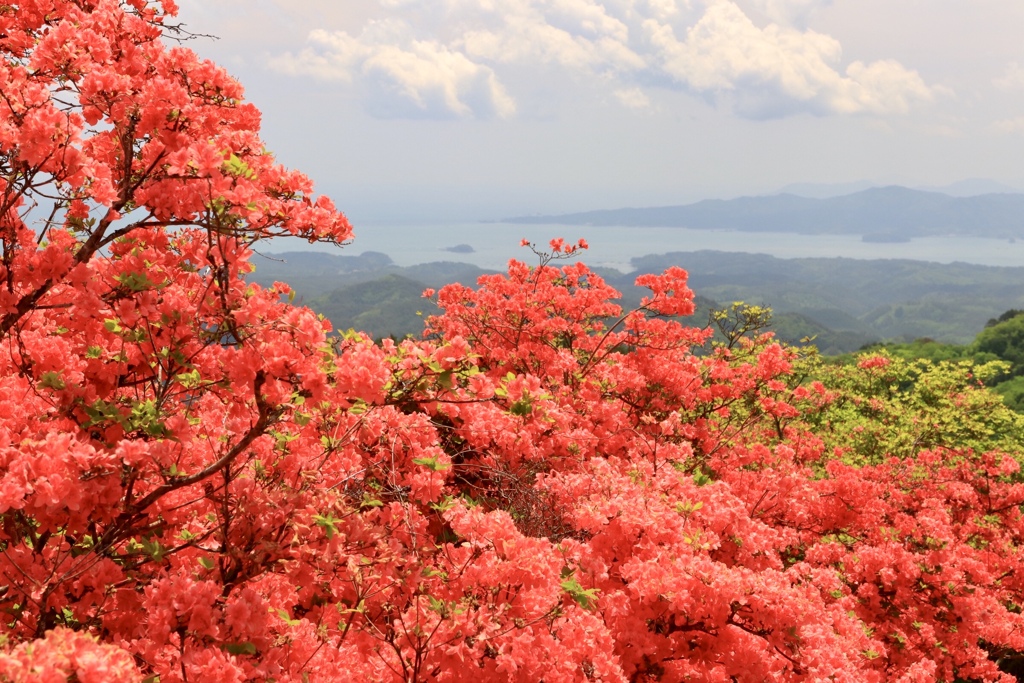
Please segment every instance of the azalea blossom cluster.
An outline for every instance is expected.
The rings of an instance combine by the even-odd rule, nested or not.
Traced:
[[[260,240],[283,234],[344,243],[353,230],[327,199],[312,197],[309,179],[276,165],[258,137],[259,114],[224,70],[167,41],[176,9],[170,0],[34,0],[0,8],[0,533],[0,681],[547,681],[1010,681],[998,665],[1024,652],[1020,454],[979,434],[958,442],[938,420],[912,427],[928,437],[896,450],[894,435],[852,422],[865,415],[896,421],[889,388],[900,384],[888,359],[868,359],[834,381],[803,381],[795,352],[762,333],[712,339],[712,330],[682,323],[695,308],[682,268],[637,279],[650,293],[633,311],[619,307],[619,294],[582,263],[554,263],[587,247],[555,240],[536,266],[512,261],[507,272],[436,292],[442,313],[428,322],[423,338],[376,343],[359,333],[332,335],[328,321],[286,302],[290,288],[249,285],[251,247]],[[967,382],[951,382],[940,393],[953,406],[975,406],[989,394]]]

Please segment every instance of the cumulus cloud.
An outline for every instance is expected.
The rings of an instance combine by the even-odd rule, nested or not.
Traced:
[[[517,111],[515,80],[531,69],[546,68],[608,89],[623,106],[634,109],[648,107],[650,88],[663,87],[692,92],[748,118],[761,119],[804,113],[822,115],[903,113],[935,97],[936,89],[927,85],[918,73],[893,60],[844,62],[841,44],[833,37],[804,28],[807,17],[833,0],[750,0],[746,3],[771,21],[760,28],[731,0],[376,0],[376,14],[357,32],[313,30],[302,50],[277,56],[271,64],[279,71],[353,84],[368,98],[369,111],[382,116],[470,117],[508,117]]]
[[[474,62],[464,54],[434,40],[399,40],[398,32],[385,25],[373,25],[358,38],[341,31],[314,30],[310,33],[307,48],[296,54],[287,53],[275,59],[272,66],[285,73],[310,75],[325,80],[334,80],[350,83],[359,77],[369,95],[368,106],[373,113],[387,117],[418,117],[433,118],[474,117],[483,118],[511,116],[517,107],[491,68]],[[392,40],[381,40],[381,36],[390,36]]]
[[[500,30],[486,30],[470,31],[458,42],[466,53],[476,58],[504,64],[555,64],[575,70],[627,72],[645,67],[643,59],[631,50],[625,41],[612,35],[597,33],[593,36],[581,35],[542,21],[543,17],[509,17]]]
[[[832,0],[751,0],[751,4],[758,10],[771,20],[779,24],[804,26],[812,14],[816,11],[832,4]]]
[[[387,46],[377,48],[361,65],[361,70],[373,85],[379,95],[376,99],[382,114],[400,116],[417,112],[436,117],[458,116],[463,117],[506,117],[515,113],[515,104],[490,68],[474,63],[463,54],[432,41],[415,41],[406,49]]]
[[[907,112],[914,103],[932,99],[934,94],[917,73],[892,60],[878,61],[868,64],[855,60],[840,73],[841,45],[832,37],[812,31],[800,31],[773,23],[760,29],[733,2],[717,2],[710,6],[698,22],[687,30],[685,39],[680,40],[670,25],[648,19],[644,25],[658,67],[676,83],[699,93],[715,96],[728,95],[740,114],[752,118],[769,118],[804,112],[821,115],[865,113],[886,114]]]
[[[624,106],[631,109],[647,109],[650,105],[650,99],[641,89],[637,87],[615,90],[613,93],[617,100]]]
[[[297,54],[285,53],[272,60],[271,65],[280,72],[293,75],[310,75],[323,80],[338,80],[346,82],[352,82],[356,63],[367,56],[372,50],[344,32],[329,32],[317,29],[309,33],[308,46]]]
[[[500,64],[538,65],[558,65],[574,71],[590,71],[627,73],[644,67],[644,60],[629,47],[630,28],[624,16],[615,16],[615,3],[589,0],[451,0],[466,11],[475,10],[475,25],[468,28],[452,43],[474,58]]]

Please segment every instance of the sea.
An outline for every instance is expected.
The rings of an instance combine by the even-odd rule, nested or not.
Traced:
[[[674,227],[570,226],[565,225],[467,222],[462,223],[382,224],[355,225],[355,240],[341,249],[327,245],[313,245],[298,239],[277,239],[265,251],[273,253],[308,250],[325,251],[345,255],[357,255],[368,251],[385,253],[400,267],[438,261],[452,261],[470,263],[486,269],[503,270],[512,257],[532,264],[538,258],[520,242],[525,238],[540,251],[547,251],[550,239],[560,237],[570,242],[585,238],[590,247],[578,257],[592,267],[610,267],[626,273],[634,270],[632,259],[646,255],[707,250],[765,254],[784,259],[816,257],[840,257],[858,259],[905,259],[943,263],[961,262],[991,266],[1024,267],[1024,241],[958,236],[936,236],[913,239],[907,242],[867,242],[857,235],[808,235],[788,233],[699,230]]]

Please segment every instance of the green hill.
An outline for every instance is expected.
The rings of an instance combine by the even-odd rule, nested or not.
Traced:
[[[354,329],[365,332],[376,338],[392,335],[399,337],[411,334],[418,335],[423,329],[424,317],[437,312],[437,307],[430,301],[422,297],[425,286],[421,283],[391,272],[375,280],[344,286],[307,302],[309,306],[332,321],[336,329]]]

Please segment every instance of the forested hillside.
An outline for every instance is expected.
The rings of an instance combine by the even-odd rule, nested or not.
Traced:
[[[969,343],[988,320],[1011,308],[1024,308],[1024,269],[902,260],[806,259],[780,259],[764,255],[703,251],[670,253],[634,259],[632,274],[601,268],[600,274],[623,294],[626,305],[636,305],[643,293],[632,284],[638,274],[659,271],[671,266],[686,267],[695,293],[708,303],[704,310],[742,301],[773,308],[775,329],[781,338],[794,344],[809,336],[824,354],[851,352],[873,341],[927,338],[958,344]],[[255,259],[256,271],[249,278],[267,285],[279,279],[293,284],[301,301],[329,317],[340,329],[364,329],[375,337],[420,334],[424,318],[415,313],[435,310],[418,295],[426,288],[437,288],[451,282],[473,283],[485,271],[467,264],[443,262],[400,268],[384,255],[371,253],[356,257],[301,253]]]
[[[925,360],[931,362],[953,361],[976,365],[993,364],[994,370],[985,377],[985,384],[1001,395],[1005,403],[1016,411],[1024,413],[1024,311],[1012,309],[990,320],[971,343],[963,345],[946,344],[930,339],[920,339],[910,343],[893,343],[872,345],[868,350],[882,350],[891,355],[906,360]],[[838,362],[851,362],[851,357],[839,357]]]

